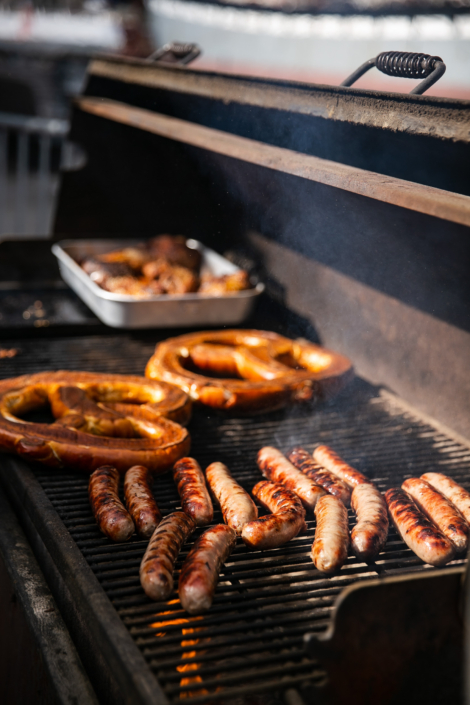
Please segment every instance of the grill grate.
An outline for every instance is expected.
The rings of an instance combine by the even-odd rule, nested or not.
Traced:
[[[368,578],[431,569],[422,564],[391,529],[385,549],[373,565],[361,564],[352,556],[338,575],[327,578],[315,569],[309,556],[315,521],[309,516],[307,532],[280,548],[264,552],[251,552],[239,541],[222,574],[211,611],[202,617],[190,617],[181,609],[175,593],[167,603],[151,603],[140,588],[138,572],[146,543],[135,538],[126,544],[114,544],[100,535],[89,507],[86,476],[39,467],[34,473],[172,703],[188,697],[194,703],[270,692],[321,681],[323,675],[303,650],[303,635],[307,632],[321,633],[328,627],[335,598],[346,585]],[[433,470],[448,473],[470,490],[470,449],[415,416],[388,393],[357,379],[341,397],[310,412],[299,408],[258,418],[232,419],[196,411],[190,427],[193,440],[192,453],[204,467],[216,459],[226,463],[242,486],[249,490],[261,477],[254,461],[259,447],[271,443],[287,451],[295,442],[311,450],[319,442],[331,444],[346,460],[374,479],[381,491],[401,483],[406,477]],[[41,369],[63,367],[120,372],[141,372],[154,345],[133,336],[18,342],[23,356],[6,360],[1,373],[17,374]],[[178,495],[169,474],[155,479],[154,493],[164,516],[179,507]],[[179,558],[177,571],[194,541],[190,541]],[[214,524],[223,520],[216,511]]]

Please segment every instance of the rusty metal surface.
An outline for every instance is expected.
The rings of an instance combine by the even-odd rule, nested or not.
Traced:
[[[457,704],[462,701],[463,639],[464,631],[461,611],[462,585],[465,568],[459,567],[431,573],[411,574],[407,576],[389,577],[346,588],[335,605],[334,620],[328,632],[320,636],[306,635],[307,650],[327,669],[328,679],[323,695],[326,701],[339,705],[386,705]],[[311,691],[305,697],[311,702],[318,702],[317,695]]]
[[[196,71],[179,67],[148,66],[142,61],[110,57],[93,61],[89,69],[89,75],[147,87],[209,98],[213,100],[235,102],[246,105],[268,108],[385,129],[389,131],[426,135],[448,140],[470,143],[470,101],[423,96],[417,96],[342,87],[318,85],[289,81],[249,78],[204,71]]]
[[[470,197],[391,177],[285,149],[167,116],[114,101],[92,98],[79,98],[77,104],[80,109],[104,119],[120,123],[189,145],[255,165],[337,188],[422,213],[465,225],[470,226]]]

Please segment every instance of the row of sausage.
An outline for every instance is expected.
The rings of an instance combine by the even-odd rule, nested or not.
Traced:
[[[451,479],[436,473],[406,480],[402,489],[391,489],[383,496],[368,478],[347,464],[327,446],[319,446],[312,455],[297,447],[286,457],[274,447],[263,447],[258,454],[258,465],[266,480],[257,483],[251,492],[260,504],[272,513],[259,518],[257,508],[250,496],[234,479],[226,466],[219,462],[211,463],[204,474],[195,459],[183,458],[174,465],[173,475],[180,497],[183,511],[170,514],[163,521],[151,489],[151,476],[144,466],[135,466],[126,473],[124,483],[125,508],[118,496],[119,473],[108,465],[97,469],[90,478],[89,493],[93,510],[101,530],[114,541],[126,541],[135,532],[150,540],[140,568],[140,579],[145,592],[152,600],[165,600],[172,592],[174,566],[182,546],[197,526],[205,526],[213,520],[213,506],[206,483],[220,506],[225,523],[206,530],[196,542],[183,564],[179,580],[178,590],[182,606],[193,615],[209,610],[222,563],[227,560],[239,535],[248,547],[261,550],[280,546],[296,536],[305,528],[305,511],[314,511],[316,518],[315,538],[311,555],[316,568],[325,573],[334,573],[344,564],[350,547],[359,560],[372,561],[384,547],[388,533],[388,512],[398,532],[410,548],[427,563],[442,566],[467,547],[469,532],[470,494]],[[349,534],[347,508],[351,504],[358,520]]]

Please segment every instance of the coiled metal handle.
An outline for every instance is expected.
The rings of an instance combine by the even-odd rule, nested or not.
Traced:
[[[383,52],[373,59],[366,62],[344,81],[339,85],[344,86],[350,86],[372,67],[375,66],[382,72],[388,75],[393,76],[416,79],[423,78],[424,80],[409,93],[414,94],[422,94],[436,82],[446,72],[446,66],[440,57],[427,55],[422,53],[400,52]]]

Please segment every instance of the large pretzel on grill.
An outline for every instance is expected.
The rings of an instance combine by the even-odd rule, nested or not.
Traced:
[[[155,352],[147,364],[146,375],[151,378],[166,381],[176,385],[189,394],[192,399],[210,407],[244,413],[257,413],[280,408],[291,402],[329,397],[338,392],[352,376],[352,365],[346,357],[306,341],[289,339],[274,333],[255,330],[227,330],[189,334],[170,339],[157,345]],[[203,376],[200,371],[209,371],[218,377]]]
[[[90,472],[103,465],[112,465],[122,473],[134,465],[144,465],[154,472],[164,472],[179,458],[188,454],[190,446],[189,432],[177,422],[186,423],[191,415],[191,400],[183,391],[167,383],[152,381],[143,377],[59,371],[29,375],[0,381],[0,449],[55,467],[64,467]],[[55,420],[52,424],[24,421],[20,416],[49,405]]]

